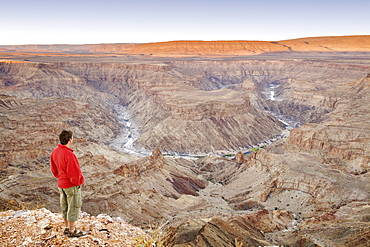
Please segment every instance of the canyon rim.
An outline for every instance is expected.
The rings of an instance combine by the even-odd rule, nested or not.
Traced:
[[[15,203],[44,207],[54,212],[59,210],[59,195],[49,168],[49,154],[58,143],[57,134],[64,128],[73,130],[76,138],[74,148],[85,177],[83,211],[93,215],[105,214],[122,218],[128,223],[143,228],[162,226],[163,234],[162,242],[167,246],[236,246],[236,242],[249,246],[285,245],[294,246],[370,246],[370,185],[369,181],[370,157],[370,36],[366,36],[322,37],[271,42],[261,41],[181,41],[141,44],[55,45],[0,46],[0,196],[6,211]]]

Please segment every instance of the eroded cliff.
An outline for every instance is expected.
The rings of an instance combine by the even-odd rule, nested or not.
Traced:
[[[320,244],[324,246],[337,246],[340,242],[351,241],[360,246],[368,239],[369,167],[369,65],[342,61],[337,56],[337,60],[287,59],[197,59],[154,60],[116,63],[90,62],[21,63],[0,62],[0,97],[1,137],[4,141],[0,143],[1,174],[0,196],[22,202],[33,201],[54,211],[58,211],[58,193],[55,179],[51,177],[48,162],[50,152],[57,144],[57,135],[62,128],[72,129],[77,137],[74,148],[86,178],[84,201],[84,210],[95,215],[102,213],[123,217],[131,223],[142,226],[168,221],[171,227],[166,240],[173,243],[179,240],[177,235],[190,217],[200,219],[190,231],[197,231],[186,244],[195,244],[204,240],[217,241],[218,236],[224,236],[228,243],[235,243],[234,236],[247,243],[285,243]],[[146,151],[152,154],[146,156],[130,155],[112,149],[109,144],[123,130],[115,109],[117,103],[125,108],[138,128],[139,135],[133,146],[136,151]],[[235,159],[213,155],[219,152],[233,152],[282,137],[284,125],[278,118],[297,128],[291,130],[289,136],[248,155],[239,152]],[[197,159],[166,157],[166,153],[213,153]],[[238,236],[238,232],[253,232],[252,236]],[[316,234],[321,231],[333,233],[333,240],[326,234]],[[350,229],[344,236],[337,228]],[[256,231],[263,227],[264,233]],[[245,218],[231,218],[238,215]]]

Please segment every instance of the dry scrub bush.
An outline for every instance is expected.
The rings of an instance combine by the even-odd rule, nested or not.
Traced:
[[[43,204],[39,204],[31,202],[18,202],[15,200],[11,200],[3,198],[0,197],[0,211],[5,211],[12,210],[16,211],[23,210],[32,210],[39,209],[45,207],[45,205]]]

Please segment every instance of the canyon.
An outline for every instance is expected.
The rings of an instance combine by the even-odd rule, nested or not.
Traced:
[[[93,215],[103,214],[122,218],[130,224],[143,228],[162,227],[164,246],[236,246],[236,242],[249,246],[285,245],[300,246],[368,246],[370,239],[370,185],[369,180],[370,158],[370,36],[353,36],[349,37],[324,37],[272,42],[246,41],[179,41],[143,44],[127,44],[23,46],[0,46],[0,127],[1,131],[0,154],[0,197],[7,211],[13,201],[59,212],[59,193],[49,167],[49,154],[58,143],[57,136],[62,129],[71,129],[75,136],[74,149],[85,177],[83,211]]]

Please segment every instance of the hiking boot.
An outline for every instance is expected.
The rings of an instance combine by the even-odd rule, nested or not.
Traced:
[[[68,237],[79,237],[87,235],[87,233],[79,230],[76,228],[75,229],[73,232],[69,232]]]
[[[69,232],[69,228],[65,228],[63,234],[65,235],[69,235],[70,231]]]

